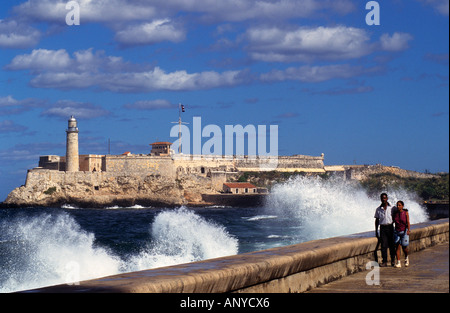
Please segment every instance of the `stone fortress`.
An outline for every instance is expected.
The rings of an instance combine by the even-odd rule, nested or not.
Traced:
[[[191,155],[175,154],[170,148],[171,142],[157,142],[150,144],[152,148],[149,154],[133,154],[126,152],[121,155],[79,155],[77,120],[72,116],[68,121],[66,148],[66,156],[46,155],[39,158],[39,166],[28,171],[25,185],[12,190],[3,204],[9,206],[58,206],[69,204],[86,207],[129,206],[137,205],[150,206],[202,205],[209,204],[204,195],[218,195],[223,191],[224,183],[235,180],[244,172],[256,172],[268,170],[314,174],[334,173],[340,175],[345,179],[360,179],[367,173],[385,171],[390,169],[398,173],[404,171],[408,176],[410,172],[393,167],[375,166],[324,166],[324,154],[317,156],[296,155],[276,157],[276,167],[266,166],[270,158],[256,156],[216,155]],[[412,172],[422,176],[427,174]]]

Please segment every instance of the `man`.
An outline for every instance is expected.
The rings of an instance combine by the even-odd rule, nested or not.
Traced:
[[[392,218],[395,208],[388,203],[388,197],[386,193],[382,193],[380,196],[381,204],[376,210],[374,217],[375,217],[375,234],[378,239],[381,243],[382,261],[381,267],[387,266],[387,249],[389,248],[390,255],[391,259],[391,265],[394,266],[395,264],[395,257],[396,253],[394,245],[394,237],[393,218]],[[378,235],[378,226],[380,226],[380,231]]]

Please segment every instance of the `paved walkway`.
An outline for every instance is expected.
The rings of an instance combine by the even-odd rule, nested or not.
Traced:
[[[369,281],[375,277],[370,270],[354,274],[310,290],[309,293],[449,293],[449,243],[433,246],[417,252],[409,254],[410,266],[405,268],[402,260],[402,268],[397,268],[391,267],[379,268],[379,285],[370,285],[366,284],[366,276],[369,275]]]

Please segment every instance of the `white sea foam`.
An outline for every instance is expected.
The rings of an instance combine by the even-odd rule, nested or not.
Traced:
[[[246,219],[248,221],[256,221],[270,219],[275,219],[279,216],[273,215],[256,215],[258,216],[248,217],[243,218]]]
[[[1,273],[2,278],[7,277],[6,281],[2,281],[0,292],[7,292],[27,289],[62,283],[89,279],[118,273],[120,265],[120,260],[101,247],[95,247],[93,234],[83,231],[71,216],[67,214],[61,214],[55,215],[44,214],[31,218],[21,218],[8,225],[0,225],[1,230],[6,232],[6,236],[14,241],[14,246],[9,248],[10,262],[15,262],[14,266],[8,268],[6,272]]]
[[[284,183],[274,186],[266,204],[266,212],[290,219],[291,223],[301,225],[301,237],[305,240],[309,240],[344,235],[360,232],[374,230],[374,215],[376,207],[380,205],[380,199],[369,197],[365,191],[358,183],[345,181],[331,178],[327,180],[316,177],[303,177],[299,176]],[[389,201],[393,205],[399,200],[403,200],[409,211],[411,223],[425,222],[428,218],[425,209],[416,201],[414,195],[403,190],[391,190],[389,194]]]
[[[138,255],[131,258],[128,262],[131,266],[130,270],[135,270],[138,268],[150,268],[190,262],[206,259],[236,254],[238,253],[238,240],[229,234],[224,227],[207,220],[192,212],[183,207],[175,211],[165,211],[158,214],[152,224],[151,231],[153,240],[149,247]]]
[[[115,255],[110,251],[95,244],[95,238],[94,234],[84,231],[69,213],[47,214],[42,214],[32,217],[23,217],[0,223],[0,230],[2,234],[2,248],[8,251],[1,251],[0,256],[9,258],[6,262],[8,268],[0,268],[0,292],[8,292],[35,288],[57,284],[73,282],[127,272],[194,261],[238,253],[238,243],[237,239],[228,234],[224,227],[208,221],[184,208],[178,210],[161,212],[156,216],[154,222],[149,227],[153,240],[148,244],[148,248],[141,252],[121,258]]]
[[[139,209],[148,208],[141,205],[135,204],[136,205],[125,207],[123,207],[116,205],[111,206],[104,208],[109,210],[124,209]]]

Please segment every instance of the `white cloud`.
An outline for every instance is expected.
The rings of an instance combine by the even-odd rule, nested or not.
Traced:
[[[19,102],[19,101],[15,99],[10,95],[9,95],[5,97],[0,97],[0,107],[13,106],[18,104]]]
[[[151,2],[128,0],[99,0],[95,1],[89,0],[77,0],[80,6],[80,13],[81,23],[97,22],[106,23],[120,23],[125,21],[142,20],[155,17],[156,9]],[[45,22],[61,24],[65,24],[65,18],[69,10],[66,9],[67,0],[29,0],[13,8],[14,12],[20,16],[28,19],[34,22]]]
[[[306,18],[324,12],[331,12],[341,14],[346,14],[356,9],[351,0],[229,0],[225,1],[209,0],[154,0],[150,1],[122,0],[77,0],[80,5],[80,18],[81,24],[90,23],[102,23],[113,29],[116,33],[115,38],[121,45],[133,45],[152,44],[166,40],[176,42],[184,40],[187,32],[180,27],[179,21],[185,19],[197,23],[220,23],[249,21],[253,20],[278,22],[296,18]],[[39,23],[43,22],[53,25],[65,25],[65,18],[68,12],[66,8],[67,0],[29,0],[14,7],[13,11],[18,19],[24,20],[30,23]],[[38,33],[33,33],[33,41],[28,41],[27,46],[34,46],[39,40]],[[16,42],[20,38],[15,38]]]
[[[257,60],[273,62],[293,62],[297,61],[308,62],[315,60],[337,60],[357,58],[365,55],[369,53],[373,50],[369,41],[369,37],[365,30],[352,27],[339,26],[333,27],[322,27],[312,28],[303,27],[295,29],[282,29],[277,27],[251,28],[246,32],[245,37],[248,41],[248,49],[252,58]]]
[[[115,38],[121,45],[143,45],[152,44],[165,41],[178,42],[183,41],[186,35],[184,30],[169,19],[164,19],[160,20],[156,20],[152,22],[129,26],[123,30],[117,31]]]
[[[20,113],[31,110],[33,108],[46,106],[46,101],[41,100],[32,98],[29,98],[21,100],[16,100],[13,96],[9,95],[4,97],[0,97],[0,116],[20,114]]]
[[[408,44],[413,38],[410,34],[396,32],[391,35],[387,34],[383,34],[378,41],[371,42],[370,37],[366,30],[352,27],[341,26],[331,27],[325,27],[321,26],[316,28],[306,27],[301,27],[294,29],[288,29],[276,27],[265,27],[257,28],[255,27],[248,29],[243,37],[248,43],[246,48],[252,59],[261,61],[272,62],[311,62],[319,60],[333,61],[355,59],[368,55],[376,51],[398,52],[409,48]]]
[[[383,34],[380,38],[381,49],[385,51],[390,51],[395,52],[404,50],[408,48],[408,42],[414,38],[409,34],[405,33],[400,33],[396,32],[391,36],[388,34]]]
[[[252,73],[248,70],[233,70],[221,72],[211,71],[206,71],[189,73],[186,69],[168,72],[159,67],[151,67],[140,64],[131,64],[125,61],[120,57],[108,56],[102,51],[85,50],[75,51],[71,57],[64,49],[58,50],[48,50],[38,49],[26,54],[15,57],[7,67],[11,70],[29,70],[34,76],[30,83],[33,87],[42,88],[53,88],[66,90],[92,88],[117,92],[182,91],[191,90],[202,90],[242,85],[257,81],[267,82],[293,80],[305,82],[320,82],[332,79],[345,79],[357,76],[379,72],[379,68],[365,68],[361,66],[354,66],[347,64],[335,64],[331,65],[291,67],[281,70],[273,70],[267,73],[258,74]],[[151,105],[156,103],[141,103],[140,105]],[[12,99],[3,99],[5,103]]]
[[[72,115],[80,118],[87,119],[96,118],[101,116],[105,116],[110,114],[110,112],[98,106],[93,105],[89,103],[84,103],[67,100],[60,100],[51,107],[44,111],[40,114],[47,116],[53,116],[66,118]]]
[[[228,0],[224,1],[210,0],[157,0],[147,1],[125,0],[110,0],[106,1],[78,0],[80,5],[82,22],[102,22],[113,24],[129,21],[135,22],[176,16],[180,12],[192,13],[202,20],[211,22],[240,21],[255,19],[262,20],[275,20],[304,17],[308,17],[320,11],[332,11],[341,14],[349,13],[356,8],[351,0]],[[38,21],[59,22],[64,23],[67,12],[65,8],[66,0],[30,0],[15,7],[15,12],[20,15]]]
[[[16,56],[12,61],[6,68],[12,70],[24,70],[24,69],[41,71],[42,70],[62,70],[70,67],[72,62],[66,50],[62,49],[58,50],[37,49],[33,50],[31,54],[25,54]]]
[[[27,25],[25,25],[13,20],[0,20],[0,48],[27,48],[31,47],[35,45],[39,42],[41,35],[39,31]]]
[[[74,52],[72,58],[65,49],[57,50],[36,49],[29,54],[17,55],[6,68],[10,70],[30,70],[34,77],[31,81],[31,86],[43,88],[76,89],[93,87],[118,92],[128,92],[162,90],[197,90],[231,86],[246,82],[248,78],[245,71],[226,71],[221,73],[213,71],[209,71],[194,73],[188,73],[185,69],[168,73],[159,67],[150,68],[144,65],[135,65],[125,62],[120,57],[108,56],[102,51],[95,52],[91,49]]]

